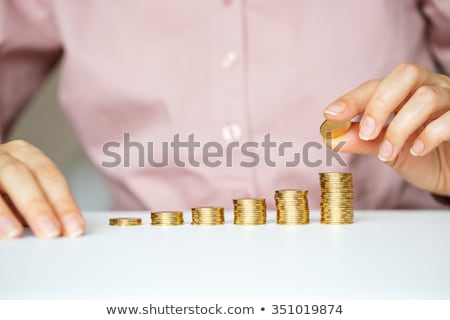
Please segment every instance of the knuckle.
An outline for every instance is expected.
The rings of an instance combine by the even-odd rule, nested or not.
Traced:
[[[427,126],[423,132],[423,134],[426,138],[427,140],[432,141],[439,140],[443,134],[443,132],[442,127],[435,123],[436,122],[431,122],[431,123],[427,125]]]
[[[358,105],[358,98],[351,94],[347,94],[347,95],[341,97],[339,100],[345,104],[346,106],[353,107]]]
[[[380,80],[374,79],[373,80],[369,80],[361,84],[359,87],[352,91],[346,94],[339,99],[341,101],[348,106],[353,107],[360,105],[360,101],[364,98],[364,92],[363,88],[373,88],[377,86],[380,82]]]
[[[26,166],[21,162],[13,158],[8,159],[3,165],[1,169],[2,175],[7,176],[14,176],[19,174],[23,174],[24,172],[28,172],[28,170]]]
[[[383,90],[384,91],[374,94],[372,99],[368,104],[366,108],[368,114],[370,114],[373,118],[378,119],[382,119],[388,116],[393,110],[392,101],[394,93],[389,91]]]
[[[442,74],[435,74],[436,80],[438,86],[447,90],[450,90],[450,77],[447,76]]]
[[[380,80],[378,79],[371,79],[373,80],[369,80],[363,83],[363,86],[370,86],[368,87],[377,86],[380,82]]]
[[[375,118],[377,118],[377,115],[380,115],[385,113],[384,109],[389,105],[390,97],[389,98],[389,93],[381,93],[376,96],[370,104],[368,104],[367,108],[369,113]]]
[[[61,173],[57,166],[55,164],[49,163],[39,165],[36,169],[36,173],[40,175],[44,178],[46,179],[57,180],[61,179]]]
[[[415,80],[419,80],[422,71],[421,67],[419,65],[407,62],[403,62],[396,67],[396,71],[402,74]]]
[[[17,153],[19,153],[25,156],[30,157],[36,156],[40,156],[44,153],[41,150],[32,144],[24,140],[20,139],[16,139],[6,143],[3,146],[5,151],[6,151],[12,154]]]
[[[439,88],[431,86],[421,86],[416,90],[417,98],[421,101],[425,103],[430,106],[435,106],[438,104],[440,97],[441,93]]]
[[[400,126],[391,124],[387,129],[386,132],[385,138],[391,142],[395,145],[400,144],[403,140],[404,132],[405,132]]]
[[[7,143],[6,145],[10,146],[10,147],[15,149],[16,148],[20,149],[29,148],[31,147],[31,144],[28,142],[24,140],[20,139],[15,139],[17,140],[13,140]]]

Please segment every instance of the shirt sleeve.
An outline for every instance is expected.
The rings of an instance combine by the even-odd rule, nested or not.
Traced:
[[[428,34],[430,49],[436,60],[436,61],[446,74],[450,74],[450,0],[424,0],[422,9],[424,14],[428,21]]]
[[[46,0],[0,0],[0,141],[3,141],[18,114],[27,103],[44,79],[55,65],[61,55],[61,48],[50,5]]]

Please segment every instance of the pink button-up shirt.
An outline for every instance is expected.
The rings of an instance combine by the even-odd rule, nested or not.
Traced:
[[[125,133],[134,142],[153,143],[153,159],[163,159],[163,142],[172,142],[176,134],[185,142],[191,133],[202,146],[208,141],[226,147],[231,143],[262,142],[267,133],[275,143],[292,142],[303,158],[303,146],[314,143],[307,154],[309,163],[327,159],[325,150],[317,147],[322,141],[319,131],[324,106],[364,81],[384,76],[399,63],[409,60],[435,70],[438,64],[445,70],[450,71],[450,0],[410,0],[388,1],[377,0],[315,1],[287,0],[200,0],[190,1],[168,0],[113,1],[107,0],[0,0],[0,128],[4,136],[18,113],[57,61],[62,62],[59,94],[61,105],[91,160],[107,178],[114,196],[114,209],[187,209],[193,206],[210,205],[231,207],[233,197],[265,197],[272,208],[274,190],[282,188],[307,188],[311,208],[318,208],[320,193],[318,171],[351,171],[354,177],[356,208],[439,207],[430,195],[405,183],[387,165],[367,156],[343,155],[347,168],[333,160],[331,165],[307,165],[304,160],[290,168],[285,163],[293,159],[293,151],[287,150],[284,157],[273,156],[275,164],[262,162],[265,150],[260,147],[251,149],[260,157],[260,164],[249,168],[240,164],[253,160],[237,147],[230,151],[232,159],[213,168],[201,162],[199,167],[189,164],[186,149],[178,157],[187,164],[182,168],[170,152],[168,165],[160,168],[146,162],[139,168],[138,146],[131,149],[130,166],[104,167],[114,159],[104,150],[110,141],[120,143],[120,147],[109,148],[117,154],[123,151]],[[202,148],[196,148],[193,155],[197,161],[202,158]]]

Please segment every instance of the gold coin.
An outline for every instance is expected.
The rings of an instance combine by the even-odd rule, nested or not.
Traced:
[[[192,225],[207,225],[207,226],[224,224],[224,207],[198,207],[196,208],[192,208]]]
[[[132,226],[141,225],[142,221],[141,218],[128,218],[123,217],[119,218],[110,218],[109,221],[109,225],[114,226]]]
[[[328,172],[330,173],[320,173],[321,199],[320,207],[321,209],[321,224],[349,224],[353,223],[353,202],[354,198],[352,177],[351,173]]]
[[[234,224],[239,225],[258,225],[266,223],[266,215],[267,217],[265,199],[259,199],[246,198],[242,199],[233,199],[234,209]]]
[[[151,224],[157,226],[171,226],[182,225],[184,222],[183,216],[183,212],[181,211],[159,211],[155,212],[151,212]]]
[[[321,124],[320,129],[320,133],[324,139],[329,139],[331,134],[331,138],[336,138],[345,134],[350,129],[351,125],[351,121],[339,122],[333,122],[329,120],[326,120]]]
[[[277,216],[277,224],[286,225],[309,224],[309,207],[307,197],[308,191],[300,189],[286,189],[284,190],[275,190],[275,200]]]

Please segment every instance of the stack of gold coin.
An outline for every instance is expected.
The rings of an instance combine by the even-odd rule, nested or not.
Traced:
[[[266,206],[265,199],[233,199],[234,207],[234,223],[238,225],[257,225],[266,223]]]
[[[224,208],[220,207],[198,207],[196,208],[192,208],[192,225],[219,225],[224,224]]]
[[[308,190],[277,190],[275,193],[275,199],[277,214],[277,224],[309,224],[309,207],[307,197]]]
[[[152,225],[161,226],[169,226],[182,225],[184,222],[183,216],[183,212],[181,211],[160,211],[158,212],[151,212],[151,223]]]
[[[352,173],[341,173],[333,172],[331,173],[320,173],[321,197],[321,223],[326,224],[349,224],[353,223],[353,192]]]
[[[110,218],[109,221],[109,225],[114,226],[134,226],[141,225],[142,220],[139,218],[128,218],[122,217],[124,218]]]

